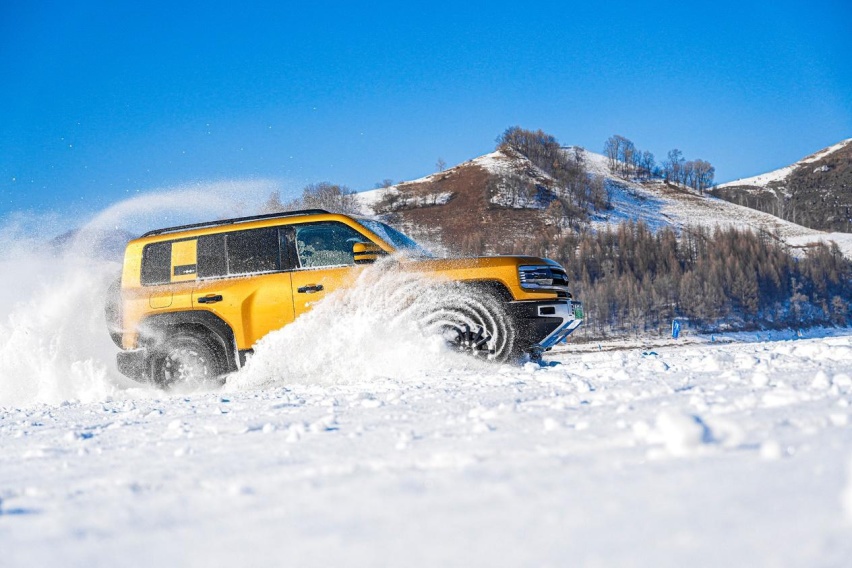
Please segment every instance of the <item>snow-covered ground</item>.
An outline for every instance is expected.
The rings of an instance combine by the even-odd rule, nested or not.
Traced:
[[[113,384],[100,401],[6,404],[0,411],[0,562],[5,566],[220,565],[627,566],[844,566],[852,552],[852,425],[852,333],[777,342],[751,335],[693,338],[683,345],[670,340],[651,346],[564,347],[543,366],[479,365],[433,348],[429,356],[418,355],[413,345],[380,345],[390,358],[376,364],[376,346],[347,350],[338,358],[301,340],[299,352],[287,350],[287,337],[267,343],[281,360],[296,358],[316,365],[261,364],[264,382],[234,375],[222,389],[177,395]]]
[[[852,554],[852,330],[821,330],[802,335],[757,333],[567,345],[547,357],[545,365],[489,365],[449,352],[440,340],[422,336],[394,294],[423,298],[411,276],[368,271],[351,291],[332,295],[298,321],[264,339],[246,368],[204,392],[165,393],[118,376],[103,319],[102,294],[118,265],[84,256],[95,238],[84,231],[68,252],[55,258],[31,242],[2,243],[0,259],[0,566],[294,565],[404,566],[719,566],[842,566]],[[121,224],[107,211],[97,221],[105,227]]]

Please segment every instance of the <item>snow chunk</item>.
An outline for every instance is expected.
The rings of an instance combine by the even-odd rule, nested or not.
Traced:
[[[770,384],[770,380],[766,373],[758,371],[754,373],[751,378],[751,381],[754,386],[760,388],[766,387]]]
[[[827,390],[832,386],[832,382],[828,375],[824,371],[820,370],[816,374],[811,384],[811,388],[818,390]]]
[[[665,410],[658,415],[656,421],[656,431],[669,454],[677,456],[687,455],[693,452],[703,444],[712,442],[713,438],[711,431],[699,416],[673,410]]]
[[[776,440],[767,440],[761,444],[759,452],[760,457],[765,460],[779,460],[783,455],[783,451],[781,446]]]

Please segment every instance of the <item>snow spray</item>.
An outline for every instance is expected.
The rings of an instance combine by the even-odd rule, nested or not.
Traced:
[[[294,322],[260,340],[253,355],[242,370],[227,379],[225,390],[239,390],[291,384],[359,384],[383,378],[398,380],[427,380],[429,376],[445,376],[444,371],[482,368],[485,363],[452,349],[442,334],[441,306],[475,306],[484,299],[455,282],[437,281],[425,275],[400,270],[396,260],[392,256],[364,269],[353,286],[335,291]]]
[[[269,182],[228,182],[150,192],[118,203],[102,211],[80,229],[66,238],[47,242],[25,234],[9,223],[0,228],[0,406],[19,406],[40,403],[54,404],[76,400],[86,402],[104,399],[143,386],[121,376],[115,368],[116,347],[109,338],[104,319],[105,290],[120,272],[124,241],[148,229],[176,223],[187,218],[226,216],[245,213],[241,209],[247,196],[270,191]],[[49,227],[57,221],[57,215],[30,218],[30,225]],[[125,235],[118,244],[115,235]]]

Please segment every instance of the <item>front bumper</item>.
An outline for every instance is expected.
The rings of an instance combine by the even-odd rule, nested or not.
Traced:
[[[536,354],[546,351],[565,339],[582,324],[584,316],[582,302],[570,300],[558,301],[512,302],[509,306],[520,344],[524,350]]]

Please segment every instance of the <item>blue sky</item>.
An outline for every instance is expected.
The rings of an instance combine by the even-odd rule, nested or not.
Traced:
[[[37,0],[2,0],[0,12],[0,217],[21,210],[94,212],[129,195],[169,186],[227,180],[272,179],[288,195],[309,182],[332,181],[362,191],[385,178],[412,179],[433,172],[439,156],[452,165],[493,150],[495,138],[509,125],[544,129],[562,142],[600,152],[608,135],[621,133],[662,159],[671,147],[716,165],[718,182],[761,173],[787,164],[852,135],[852,9],[848,0],[799,2],[737,2],[479,3],[414,2],[360,5],[327,2],[197,3],[41,2]]]

